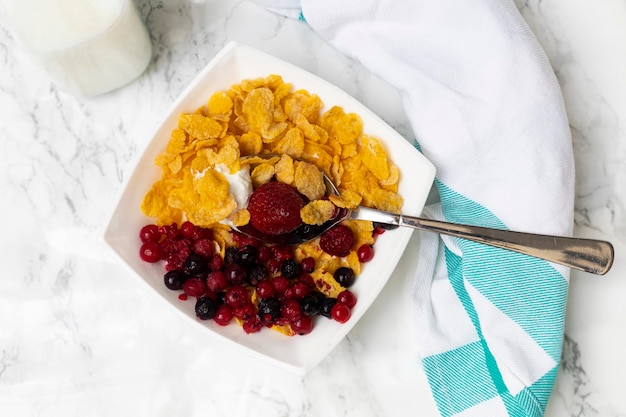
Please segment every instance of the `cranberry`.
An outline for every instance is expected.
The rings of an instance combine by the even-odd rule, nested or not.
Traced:
[[[242,304],[233,308],[233,313],[235,317],[241,320],[246,320],[251,317],[254,317],[256,312],[255,305],[249,300]]]
[[[226,290],[225,297],[225,303],[232,307],[238,307],[242,305],[250,299],[246,290],[243,286],[237,285],[231,287]]]
[[[275,291],[280,294],[284,293],[289,287],[289,282],[285,277],[281,276],[278,276],[271,279],[271,282],[273,286]]]
[[[291,322],[291,327],[294,332],[300,335],[304,335],[308,334],[312,331],[313,327],[313,322],[311,317],[306,315],[302,315],[297,319]]]
[[[245,320],[245,321],[242,326],[244,331],[248,334],[253,333],[259,332],[262,328],[263,324],[260,319],[256,316],[252,316]]]
[[[373,246],[369,244],[363,244],[358,248],[357,253],[358,258],[361,263],[365,263],[370,261],[374,258],[374,253]]]
[[[348,321],[351,316],[351,312],[349,307],[344,304],[337,302],[331,309],[331,315],[334,320],[340,323],[344,323]]]
[[[301,265],[302,270],[307,273],[311,273],[314,271],[315,267],[315,259],[312,257],[307,257],[302,260]]]
[[[308,285],[302,281],[298,281],[292,285],[293,295],[293,297],[297,299],[301,299],[308,295],[310,293],[310,289]]]
[[[343,290],[345,291],[340,292],[337,297],[337,302],[340,303],[345,304],[348,308],[352,308],[356,305],[357,301],[357,300],[356,296],[352,292],[348,290]]]
[[[158,242],[152,241],[141,244],[140,253],[140,257],[143,261],[151,263],[155,263],[161,260],[163,255],[161,248]]]
[[[274,287],[271,282],[266,280],[267,281],[262,281],[258,283],[256,287],[256,291],[257,295],[261,298],[265,298],[272,297],[274,294]]]
[[[294,293],[293,286],[289,285],[288,286],[283,293],[283,298],[288,299],[294,298]]]
[[[355,241],[354,234],[350,228],[342,224],[340,224],[323,233],[320,237],[320,246],[322,250],[331,255],[343,257],[348,255]]]
[[[211,291],[218,292],[225,290],[228,285],[224,272],[220,271],[213,271],[208,274],[206,281],[207,286]]]
[[[283,302],[281,309],[281,315],[290,321],[293,321],[301,317],[302,313],[301,307],[298,301],[293,299],[288,299]]]
[[[143,226],[140,231],[139,235],[142,243],[151,242],[158,242],[161,237],[158,226],[152,224],[148,224],[150,225]]]
[[[189,221],[184,221],[180,228],[180,234],[184,237],[189,238],[193,238],[196,227],[194,224]]]
[[[218,325],[225,326],[229,324],[233,317],[233,312],[231,307],[224,304],[219,306],[213,319]]]
[[[224,272],[228,283],[231,285],[239,285],[244,283],[247,277],[247,272],[243,266],[234,263],[227,266]]]
[[[189,296],[199,297],[205,294],[206,288],[205,282],[199,278],[190,278],[185,281],[182,288],[185,294]]]

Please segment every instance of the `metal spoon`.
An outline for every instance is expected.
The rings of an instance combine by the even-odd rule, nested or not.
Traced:
[[[603,275],[610,270],[614,259],[614,249],[611,243],[598,240],[546,235],[503,230],[478,226],[458,224],[387,212],[361,206],[354,210],[340,209],[334,218],[320,226],[303,225],[292,232],[279,235],[268,235],[257,230],[250,224],[237,228],[240,232],[264,242],[276,244],[298,244],[313,239],[340,222],[347,219],[366,220],[393,226],[402,226],[456,237],[524,254],[594,274]],[[322,172],[328,193],[340,194],[330,178]],[[254,155],[263,158],[270,158],[278,155]]]

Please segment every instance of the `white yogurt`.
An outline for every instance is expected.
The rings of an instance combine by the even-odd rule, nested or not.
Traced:
[[[149,35],[131,0],[0,0],[0,11],[2,19],[26,53],[48,73],[61,88],[72,94],[83,96],[91,96],[107,92],[126,84],[141,74],[150,62],[152,51]]]
[[[231,174],[226,166],[220,164],[215,167],[216,171],[217,171],[224,175],[229,183],[229,192],[234,198],[237,204],[237,209],[247,208],[249,199],[253,191],[252,181],[251,180],[249,166],[247,165],[243,166],[240,170],[233,174]]]

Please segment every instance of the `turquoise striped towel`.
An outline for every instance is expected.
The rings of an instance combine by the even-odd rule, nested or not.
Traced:
[[[420,150],[436,165],[440,202],[424,209],[427,216],[462,223],[559,235],[571,235],[573,220],[574,166],[570,134],[559,86],[546,56],[511,0],[257,0],[261,5],[306,22],[339,50],[361,61],[369,69],[399,89]],[[415,272],[412,301],[419,354],[441,416],[457,416],[543,416],[557,373],[562,343],[569,270],[544,261],[463,240],[422,233],[418,268]]]

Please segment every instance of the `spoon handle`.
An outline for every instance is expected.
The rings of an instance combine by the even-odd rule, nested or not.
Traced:
[[[397,215],[381,212],[377,210],[367,209],[365,213],[359,213],[359,218],[370,217],[371,213],[376,218],[371,220],[428,231],[461,238],[492,246],[510,250],[594,274],[603,275],[612,267],[614,256],[614,249],[610,242],[597,240],[536,234],[457,224],[403,215]],[[356,211],[361,212],[362,207]]]

